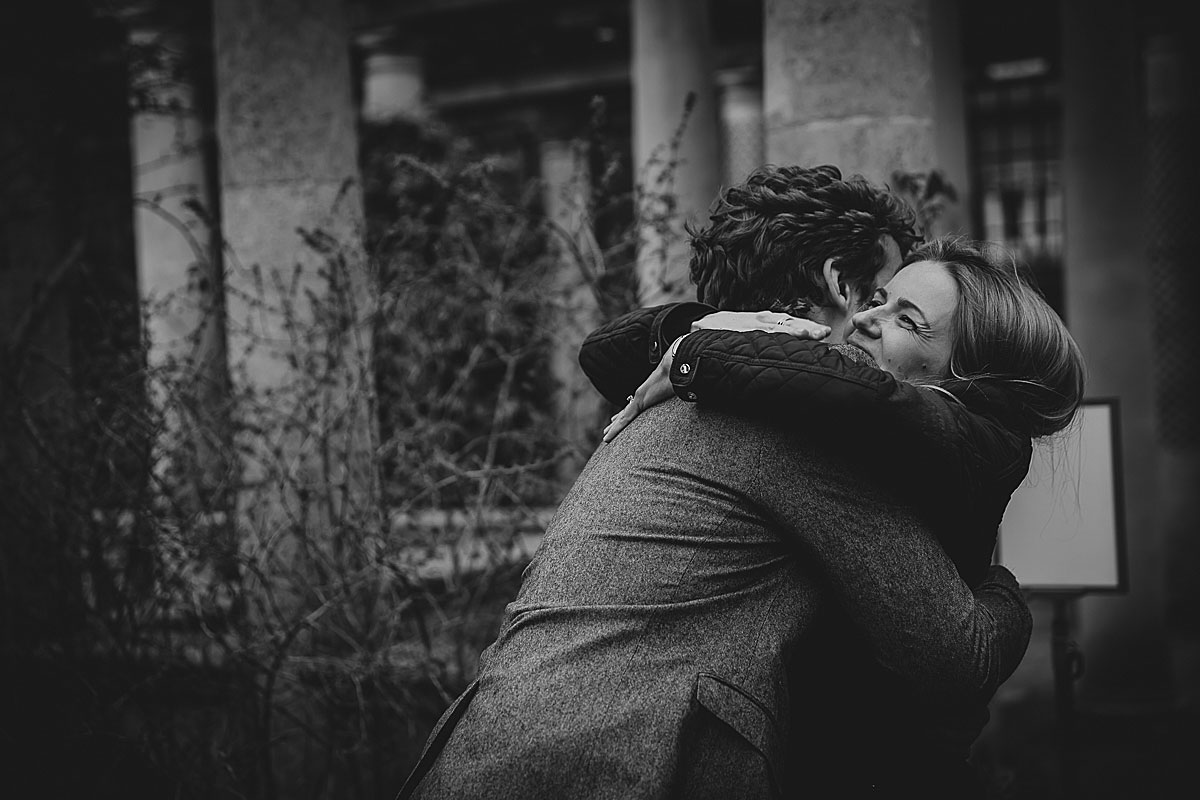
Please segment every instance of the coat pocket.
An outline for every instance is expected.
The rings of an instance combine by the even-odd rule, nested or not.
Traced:
[[[780,754],[780,740],[776,722],[770,710],[748,692],[722,677],[709,673],[699,673],[696,680],[695,697],[700,706],[727,726],[758,756],[763,767],[762,776],[769,784],[773,795],[778,795],[781,791],[778,768],[778,761]],[[742,775],[749,780],[753,770]]]
[[[395,800],[402,800],[411,796],[421,780],[429,771],[477,690],[479,682],[477,678],[453,701],[435,725],[426,741],[425,746],[417,763],[411,772],[397,795]]]

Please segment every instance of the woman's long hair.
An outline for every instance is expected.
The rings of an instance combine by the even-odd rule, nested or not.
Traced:
[[[953,344],[947,375],[940,383],[969,389],[973,385],[991,392],[999,391],[1007,398],[1012,417],[1027,435],[1035,438],[1059,432],[1071,424],[1083,399],[1086,376],[1083,355],[1058,314],[1050,307],[1039,291],[1022,276],[1014,260],[999,256],[999,248],[957,237],[943,237],[919,246],[906,262],[933,261],[944,265],[958,286],[959,301],[952,324]]]

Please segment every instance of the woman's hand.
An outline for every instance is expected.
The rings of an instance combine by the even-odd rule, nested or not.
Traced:
[[[831,332],[829,327],[812,321],[777,312],[764,311],[754,312],[719,311],[708,315],[692,323],[692,330],[712,329],[736,331],[749,331],[756,330],[793,335],[799,338],[817,340],[825,338]],[[611,418],[603,433],[603,442],[609,442],[642,411],[673,396],[675,392],[670,380],[671,367],[678,347],[684,336],[680,336],[673,343],[656,368],[629,398],[625,407]]]
[[[602,441],[608,443],[635,418],[643,410],[670,398],[675,394],[670,379],[670,372],[674,357],[680,343],[686,334],[676,339],[651,374],[628,399],[626,407],[610,418],[610,423],[605,427]]]
[[[714,329],[736,331],[761,331],[790,334],[801,338],[818,340],[826,337],[830,332],[830,327],[813,321],[779,312],[767,311],[718,311],[700,318],[692,323],[691,330]]]

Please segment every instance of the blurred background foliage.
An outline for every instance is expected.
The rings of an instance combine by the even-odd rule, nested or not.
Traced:
[[[366,224],[353,243],[324,230],[297,230],[297,246],[319,257],[315,275],[289,264],[243,264],[227,243],[219,243],[229,268],[246,269],[252,280],[211,287],[200,269],[180,293],[130,302],[137,289],[103,285],[104,254],[90,245],[88,226],[64,224],[72,243],[0,349],[0,597],[3,601],[4,736],[12,757],[40,776],[42,796],[142,797],[391,798],[444,708],[471,680],[480,651],[490,643],[540,533],[591,446],[563,437],[553,354],[564,316],[577,312],[569,287],[584,286],[599,319],[612,318],[637,304],[635,262],[646,231],[663,248],[677,210],[669,189],[690,102],[651,186],[642,185],[610,133],[604,101],[596,98],[572,144],[584,165],[562,199],[569,219],[549,213],[545,188],[508,149],[434,118],[363,124],[359,132],[361,187]],[[154,41],[134,41],[126,52],[134,110],[179,111],[161,87],[182,75],[177,55]],[[64,303],[78,323],[80,356],[69,374],[39,360],[32,330]],[[210,321],[226,314],[229,297],[272,324],[238,330],[238,346],[217,369],[198,355]],[[40,186],[48,160],[21,160],[23,142],[5,142],[4,163],[15,169],[13,187]],[[149,336],[159,317],[199,320],[185,347],[164,349]],[[916,175],[896,178],[919,210],[935,215],[943,184]],[[16,224],[37,196],[14,189],[4,194],[3,223]],[[187,230],[157,195],[136,202]],[[287,364],[283,382],[249,379],[275,361]],[[211,212],[196,201],[187,208],[201,218]],[[205,242],[191,241],[199,265]],[[124,121],[113,119],[115,147]]]
[[[79,292],[97,343],[110,342],[102,380],[65,382],[61,390],[41,391],[26,377],[27,342],[17,335],[4,341],[5,379],[0,388],[0,502],[4,628],[6,748],[44,778],[43,797],[84,790],[93,797],[392,797],[444,706],[470,681],[478,654],[493,638],[503,606],[515,593],[533,541],[564,488],[559,463],[575,451],[551,423],[556,383],[547,363],[560,301],[553,275],[573,258],[560,244],[566,233],[543,213],[539,184],[437,121],[385,124],[363,131],[362,159],[367,281],[357,280],[350,247],[322,231],[300,231],[302,244],[322,257],[315,285],[285,265],[254,265],[256,291],[241,299],[260,314],[277,316],[287,342],[254,342],[230,356],[229,373],[261,368],[263,357],[286,359],[296,379],[276,385],[221,378],[225,392],[201,385],[196,360],[183,353],[151,359],[150,320],[196,298],[160,297],[143,304],[140,325],[110,293]],[[604,241],[589,253],[586,281],[609,313],[632,307],[635,230],[633,188],[613,179],[629,167],[609,161],[578,195]],[[87,280],[89,266],[75,253],[62,264],[63,287]],[[594,159],[616,159],[594,130],[578,140]],[[354,441],[355,414],[373,417],[374,441]],[[50,285],[41,301],[50,305],[62,289]]]

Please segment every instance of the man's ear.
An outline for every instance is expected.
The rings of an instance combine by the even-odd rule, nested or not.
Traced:
[[[826,283],[827,294],[833,305],[844,313],[850,313],[850,286],[841,279],[841,274],[834,258],[828,258],[824,263],[822,272]]]

